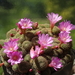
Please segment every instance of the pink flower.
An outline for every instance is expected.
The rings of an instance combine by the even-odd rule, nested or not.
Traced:
[[[24,18],[25,19],[21,19],[17,24],[20,29],[32,29],[31,25],[32,27],[32,21],[30,19]]]
[[[5,49],[4,52],[4,53],[8,53],[14,51],[16,51],[18,48],[17,41],[20,39],[11,39],[7,42],[5,42],[3,48]]]
[[[39,55],[43,53],[44,52],[39,46],[35,46],[35,52]]]
[[[39,34],[39,38],[38,42],[41,46],[42,50],[43,48],[47,48],[48,46],[52,46],[53,38],[51,36],[50,38],[48,34],[44,35],[46,34]]]
[[[33,59],[37,57],[38,57],[37,53],[35,52],[33,48],[31,48],[30,53],[31,58]]]
[[[8,58],[9,56],[8,63],[11,63],[11,65],[17,64],[21,62],[23,60],[22,56],[22,52],[21,52],[13,51],[15,52],[11,52],[7,54]],[[10,53],[11,53],[11,54],[10,55]]]
[[[49,63],[49,67],[53,67],[57,72],[57,69],[61,69],[59,68],[63,67],[62,62],[60,62],[60,58],[56,57],[52,57],[52,60],[50,64]]]
[[[64,31],[60,33],[59,32],[59,36],[58,40],[62,43],[66,43],[72,41],[71,36],[68,35],[70,34],[65,31]]]
[[[61,32],[64,31],[68,32],[69,34],[71,30],[75,29],[75,25],[71,24],[70,21],[65,21],[58,24],[60,25],[58,27],[60,28]]]
[[[56,23],[62,19],[61,15],[60,17],[59,14],[52,13],[48,13],[47,16],[47,17],[50,22],[52,28]]]
[[[31,47],[30,54],[31,58],[33,59],[37,57],[41,54],[43,53],[43,49],[42,51],[41,48],[37,46],[35,46],[35,51],[32,46],[32,49]]]

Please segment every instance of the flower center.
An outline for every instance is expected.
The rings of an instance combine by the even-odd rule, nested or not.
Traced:
[[[10,48],[10,51],[14,50],[12,49],[14,48]]]
[[[24,27],[27,27],[27,25],[28,24],[24,23]]]
[[[13,56],[13,60],[17,60],[19,58],[17,56]]]
[[[66,31],[66,28],[62,29],[65,31]]]
[[[63,38],[64,42],[66,39],[67,38]]]
[[[44,40],[43,43],[44,44],[48,43]]]

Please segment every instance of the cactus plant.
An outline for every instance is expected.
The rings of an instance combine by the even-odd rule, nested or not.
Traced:
[[[33,22],[29,19],[25,18],[20,20],[17,24],[18,27],[15,29],[11,29],[11,30],[7,32],[6,37],[6,39],[4,40],[0,40],[0,52],[2,53],[1,56],[2,61],[8,70],[9,71],[10,71],[12,75],[51,75],[56,72],[60,71],[61,69],[65,67],[65,65],[66,65],[72,61],[73,61],[73,57],[71,53],[72,49],[72,40],[70,35],[68,34],[70,34],[70,30],[75,29],[75,26],[73,25],[68,21],[61,22],[58,26],[55,26],[55,25],[58,21],[62,19],[62,17],[57,14],[53,13],[51,13],[47,15],[48,20],[49,18],[50,24],[46,24],[50,26],[47,26],[46,26],[42,24],[43,25],[36,23],[38,22]],[[66,24],[70,24],[68,25],[67,26],[68,26],[71,27],[68,30],[68,27],[67,28],[66,30],[66,25]],[[64,23],[64,27],[62,26]],[[50,27],[50,28],[47,27],[51,26]],[[9,70],[10,69],[12,70]]]

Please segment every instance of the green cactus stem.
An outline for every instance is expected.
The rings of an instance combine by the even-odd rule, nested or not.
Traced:
[[[22,53],[23,57],[27,54],[27,52],[24,48],[20,48],[22,49]]]
[[[63,59],[66,63],[70,62],[72,57],[71,56],[70,54],[66,54],[64,58]]]
[[[23,45],[19,42],[18,45],[19,48]]]
[[[18,31],[14,37],[15,38],[19,38],[21,36],[19,32]]]
[[[61,44],[60,48],[66,51],[67,49],[68,51],[73,47],[69,44],[71,43],[65,43],[67,44],[62,43],[64,44]]]
[[[60,33],[60,29],[56,26],[54,26],[52,30],[52,34],[54,35],[58,35]]]
[[[38,29],[34,30],[30,30],[32,31],[30,32],[34,34],[34,37],[38,31],[41,31]]]
[[[4,60],[8,60],[10,58],[8,58],[6,53],[4,53],[4,49],[1,49],[1,56],[2,56]]]
[[[31,58],[30,55],[31,54],[27,54],[26,56],[25,54],[24,61],[25,61],[29,62]]]
[[[63,54],[63,50],[59,48],[60,49],[58,49],[55,51],[59,54]]]
[[[59,49],[55,49],[53,50],[54,54],[52,55],[59,57],[60,58],[64,57],[64,53],[62,49],[58,48]]]
[[[50,53],[52,50],[52,48],[50,47],[46,48],[44,50],[45,55],[46,54],[52,54]]]
[[[22,62],[18,64],[19,66],[19,71],[22,73],[27,73],[31,67],[31,64],[30,66],[29,62],[22,61]]]
[[[28,32],[24,35],[26,36],[26,40],[27,40],[31,41],[34,36],[35,35],[31,32]]]
[[[22,48],[23,48],[28,52],[29,52],[32,46],[32,43],[29,41],[24,41],[22,44]]]
[[[15,36],[17,32],[15,29],[13,29],[9,30],[6,34],[6,37],[9,38],[11,38]]]
[[[37,36],[35,37],[31,40],[33,46],[39,45],[38,42],[38,37]]]
[[[43,28],[42,30],[41,28],[41,33],[44,34],[48,34],[48,28]]]
[[[62,64],[64,67],[67,63],[62,59],[59,61],[63,63]]]
[[[12,70],[16,72],[20,71],[17,69],[19,68],[18,64],[14,64],[13,66],[12,64]]]
[[[56,50],[53,50],[53,56],[54,56],[58,57],[59,55]]]
[[[44,56],[47,60],[49,64],[51,61],[51,56],[49,55],[45,55]]]
[[[61,42],[57,39],[59,38],[53,38],[53,42],[55,43],[59,43]]]
[[[42,71],[44,70],[48,67],[48,63],[47,59],[42,56],[37,57],[39,58],[34,59],[33,66],[31,66],[35,69],[34,70]]]
[[[23,43],[24,39],[25,41],[25,36],[22,34],[21,36],[18,32],[14,37],[15,39],[18,38],[19,38],[19,42],[18,40],[19,43]]]

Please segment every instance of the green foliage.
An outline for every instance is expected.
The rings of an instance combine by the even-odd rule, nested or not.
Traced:
[[[0,75],[2,75],[3,70],[1,66],[0,69]]]
[[[71,20],[73,24],[74,22],[75,24],[74,20],[75,21],[74,15],[75,11],[74,8],[75,10],[75,0],[61,0],[63,1],[59,0],[44,0],[45,8],[46,8],[45,11],[47,13],[53,12],[61,14],[63,17],[63,19],[67,20]]]

